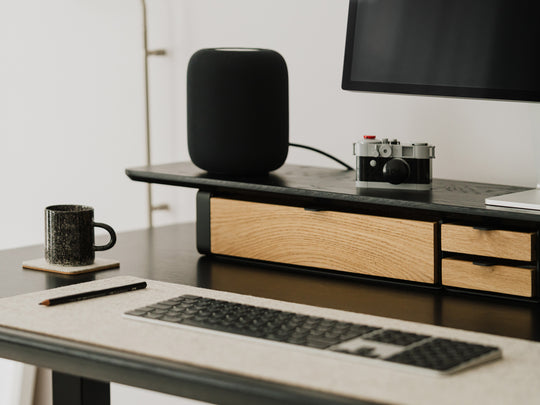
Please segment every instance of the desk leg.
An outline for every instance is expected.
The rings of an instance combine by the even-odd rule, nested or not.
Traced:
[[[53,391],[53,405],[110,405],[110,390],[109,383],[71,375],[53,371],[52,379]]]

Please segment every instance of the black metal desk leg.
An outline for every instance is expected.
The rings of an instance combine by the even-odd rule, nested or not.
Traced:
[[[53,389],[53,405],[110,405],[110,388],[109,383],[71,375],[53,371],[52,379]]]

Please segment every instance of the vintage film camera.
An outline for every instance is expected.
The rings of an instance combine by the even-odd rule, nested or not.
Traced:
[[[362,140],[354,143],[354,154],[356,158],[356,188],[376,188],[418,190],[430,190],[432,181],[432,166],[431,161],[435,156],[435,147],[424,143],[414,143],[410,145],[402,145],[398,140],[378,139],[371,135],[365,135]]]

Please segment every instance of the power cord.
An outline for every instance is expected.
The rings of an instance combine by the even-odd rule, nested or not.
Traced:
[[[300,144],[293,143],[289,143],[289,146],[291,146],[305,149],[317,152],[335,161],[343,166],[348,170],[354,170],[353,168],[344,162],[337,158],[325,152],[313,147]]]

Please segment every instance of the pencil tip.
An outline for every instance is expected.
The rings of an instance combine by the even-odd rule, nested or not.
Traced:
[[[45,300],[39,303],[41,304],[38,305],[42,305],[49,306],[50,303],[49,300]]]

